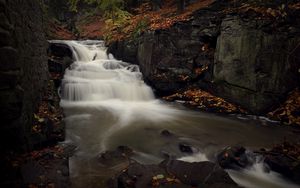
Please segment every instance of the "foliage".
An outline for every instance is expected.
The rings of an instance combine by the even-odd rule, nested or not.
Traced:
[[[291,92],[289,96],[282,106],[272,112],[268,113],[268,115],[271,119],[278,120],[285,124],[290,125],[300,125],[300,93],[299,89],[295,89],[295,90]]]
[[[78,5],[81,1],[81,3],[94,4],[103,11],[106,12],[112,13],[118,11],[118,9],[123,9],[124,4],[124,0],[68,0],[69,2],[70,9],[74,11],[78,11],[77,8]]]
[[[149,19],[145,18],[145,19],[140,20],[137,24],[133,31],[131,36],[134,38],[136,38],[142,34],[147,28],[149,25]]]
[[[131,14],[126,11],[124,11],[120,9],[118,9],[115,13],[114,11],[114,16],[112,17],[108,14],[106,18],[105,24],[104,39],[107,41],[111,41],[113,37],[115,41],[116,40],[119,40],[123,38],[122,35],[118,35],[116,34],[121,32],[121,30],[122,30],[130,24],[130,20],[132,16]]]
[[[239,107],[235,105],[230,103],[219,97],[217,97],[213,95],[208,92],[197,89],[190,89],[183,92],[179,92],[169,96],[165,97],[164,98],[164,99],[169,101],[180,100],[185,101],[185,104],[191,107],[193,107],[204,110],[209,110],[214,112],[229,113],[246,113],[246,111]]]

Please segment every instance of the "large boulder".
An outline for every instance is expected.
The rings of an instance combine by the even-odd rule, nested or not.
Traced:
[[[275,171],[296,182],[299,183],[300,183],[300,165],[298,160],[298,162],[288,156],[281,154],[277,154],[279,155],[268,155],[264,156],[266,157],[264,162],[269,166],[271,170]]]
[[[196,13],[191,21],[178,23],[166,30],[147,31],[139,40],[137,58],[145,79],[160,94],[166,94],[175,92],[189,85],[198,83],[200,81],[207,83],[209,83],[211,76],[211,69],[213,62],[213,52],[218,34],[218,26],[221,22],[221,20],[217,13],[209,10],[201,10]]]
[[[216,92],[221,96],[232,102],[239,104],[243,107],[255,113],[260,113],[265,112],[273,106],[279,103],[284,96],[297,85],[299,75],[298,70],[300,67],[299,63],[300,53],[300,46],[299,48],[300,37],[288,34],[288,31],[269,31],[263,30],[271,27],[269,21],[244,21],[238,16],[229,16],[221,23],[221,33],[218,38],[215,56],[215,62],[213,72],[214,82],[216,85]]]
[[[211,162],[200,162],[190,163],[182,161],[176,160],[165,160],[159,165],[145,165],[134,162],[129,165],[129,167],[114,178],[109,181],[109,187],[114,188],[126,188],[133,187],[137,188],[156,187],[163,187],[182,188],[194,186],[200,186],[205,188],[222,187],[236,188],[239,187],[230,177],[219,165]]]

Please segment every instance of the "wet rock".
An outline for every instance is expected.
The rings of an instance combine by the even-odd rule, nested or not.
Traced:
[[[133,154],[133,150],[130,148],[126,146],[118,146],[118,148],[116,150],[112,151],[107,151],[103,153],[102,152],[98,158],[98,161],[103,164],[106,165],[110,165],[120,163],[126,161],[128,161],[129,157]]]
[[[143,165],[136,162],[130,164],[128,168],[109,181],[108,187],[113,188],[126,188],[133,187],[137,188],[156,187],[163,187],[182,188],[201,185],[201,187],[238,187],[236,183],[232,180],[226,172],[216,164],[210,162],[190,163],[181,161],[173,160],[165,160],[159,165]]]
[[[167,160],[169,161],[164,161],[161,165],[165,167],[168,172],[175,175],[181,182],[188,185],[195,186],[212,187],[217,186],[217,184],[221,185],[224,187],[238,187],[236,183],[231,179],[227,172],[226,172],[217,164],[211,162],[205,161],[207,162],[197,162],[191,163],[182,161],[174,160]]]
[[[174,134],[167,130],[162,130],[160,134],[165,137],[170,137],[174,135]]]
[[[73,55],[72,51],[68,45],[53,41],[50,41],[49,44],[48,51],[47,49],[48,55],[48,68],[50,73],[60,74],[59,80],[60,79],[62,79],[62,77],[66,68],[67,68],[72,64],[73,60]]]
[[[179,145],[179,150],[184,153],[188,153],[191,154],[193,153],[193,147],[185,143],[179,143],[178,147]]]
[[[108,54],[111,53],[113,54],[115,58],[120,59],[121,59],[126,62],[137,64],[137,52],[138,46],[137,41],[133,40],[129,40],[127,41],[118,41],[114,42],[108,47],[107,52]]]
[[[244,168],[252,164],[251,160],[249,158],[246,153],[246,149],[244,147],[240,146],[236,146],[234,147],[228,147],[226,148],[221,152],[217,155],[217,160],[219,164],[222,168],[237,169]]]
[[[270,169],[281,174],[290,179],[298,183],[300,183],[300,163],[296,161],[292,158],[282,154],[276,154],[270,155],[271,154],[267,155],[266,154],[264,162],[270,167]]]

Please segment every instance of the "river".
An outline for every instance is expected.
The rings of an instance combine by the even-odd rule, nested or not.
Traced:
[[[155,98],[152,89],[144,83],[138,66],[116,60],[112,55],[107,55],[103,41],[53,41],[69,45],[72,50],[75,61],[65,73],[61,87],[61,105],[64,109],[66,125],[67,143],[71,143],[77,146],[76,152],[69,160],[72,187],[105,187],[105,181],[126,166],[126,164],[115,166],[106,166],[98,162],[97,158],[102,151],[113,150],[118,146],[123,145],[128,146],[134,150],[134,160],[144,163],[158,163],[163,160],[163,152],[186,161],[196,161],[215,160],[215,154],[226,146],[242,145],[248,149],[267,148],[287,138],[296,137],[292,129],[269,123],[265,118],[255,121],[250,118],[239,119],[237,115],[226,117],[209,113],[191,111],[177,104],[167,103]],[[262,188],[298,187],[274,172],[264,172],[261,162],[257,162],[253,167],[240,171],[228,171],[233,179],[242,186],[250,188]],[[192,145],[195,153],[191,155],[183,154],[178,148],[178,143],[187,143]],[[159,134],[166,129],[172,132],[175,136],[167,138]]]

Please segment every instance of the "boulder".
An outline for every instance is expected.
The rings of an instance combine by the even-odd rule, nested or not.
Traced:
[[[131,163],[127,169],[123,171],[115,177],[110,180],[108,184],[110,188],[126,188],[133,187],[137,188],[156,187],[163,187],[182,188],[194,186],[200,186],[205,188],[230,187],[234,188],[238,187],[237,185],[223,169],[216,164],[209,162],[205,162],[191,163],[175,160],[165,160],[159,165],[146,165],[140,164],[136,162]]]
[[[222,21],[221,28],[221,33],[217,41],[213,72],[213,80],[215,84],[215,90],[218,95],[249,110],[253,113],[264,113],[273,106],[277,106],[287,93],[297,86],[299,73],[298,70],[300,65],[293,58],[300,58],[299,52],[300,48],[298,45],[300,41],[300,37],[295,36],[291,36],[286,32],[275,31],[271,32],[266,29],[270,27],[266,21],[244,21],[240,16],[229,16]],[[293,57],[291,58],[291,52]]]
[[[252,164],[252,163],[251,159],[247,156],[245,148],[240,146],[237,146],[233,147],[228,147],[226,148],[217,155],[217,159],[218,163],[222,168],[229,169],[237,169],[244,168]]]
[[[193,147],[188,144],[184,143],[179,143],[178,147],[179,145],[179,150],[184,153],[189,153],[190,154],[194,153],[194,151]]]
[[[165,129],[166,130],[162,130],[160,134],[161,135],[165,137],[171,137],[175,135],[169,131]]]
[[[202,162],[195,162],[191,163],[177,160],[169,160],[162,162],[162,166],[166,169],[168,173],[170,173],[174,175],[183,183],[191,186],[212,187],[217,184],[222,184],[224,188],[225,187],[238,187],[236,183],[231,179],[227,172],[226,172],[217,164],[208,161]]]
[[[277,154],[273,155],[269,154],[265,156],[265,160],[264,161],[270,168],[272,170],[279,173],[292,180],[298,183],[300,183],[300,164],[298,160],[298,162],[294,159],[283,154]]]

